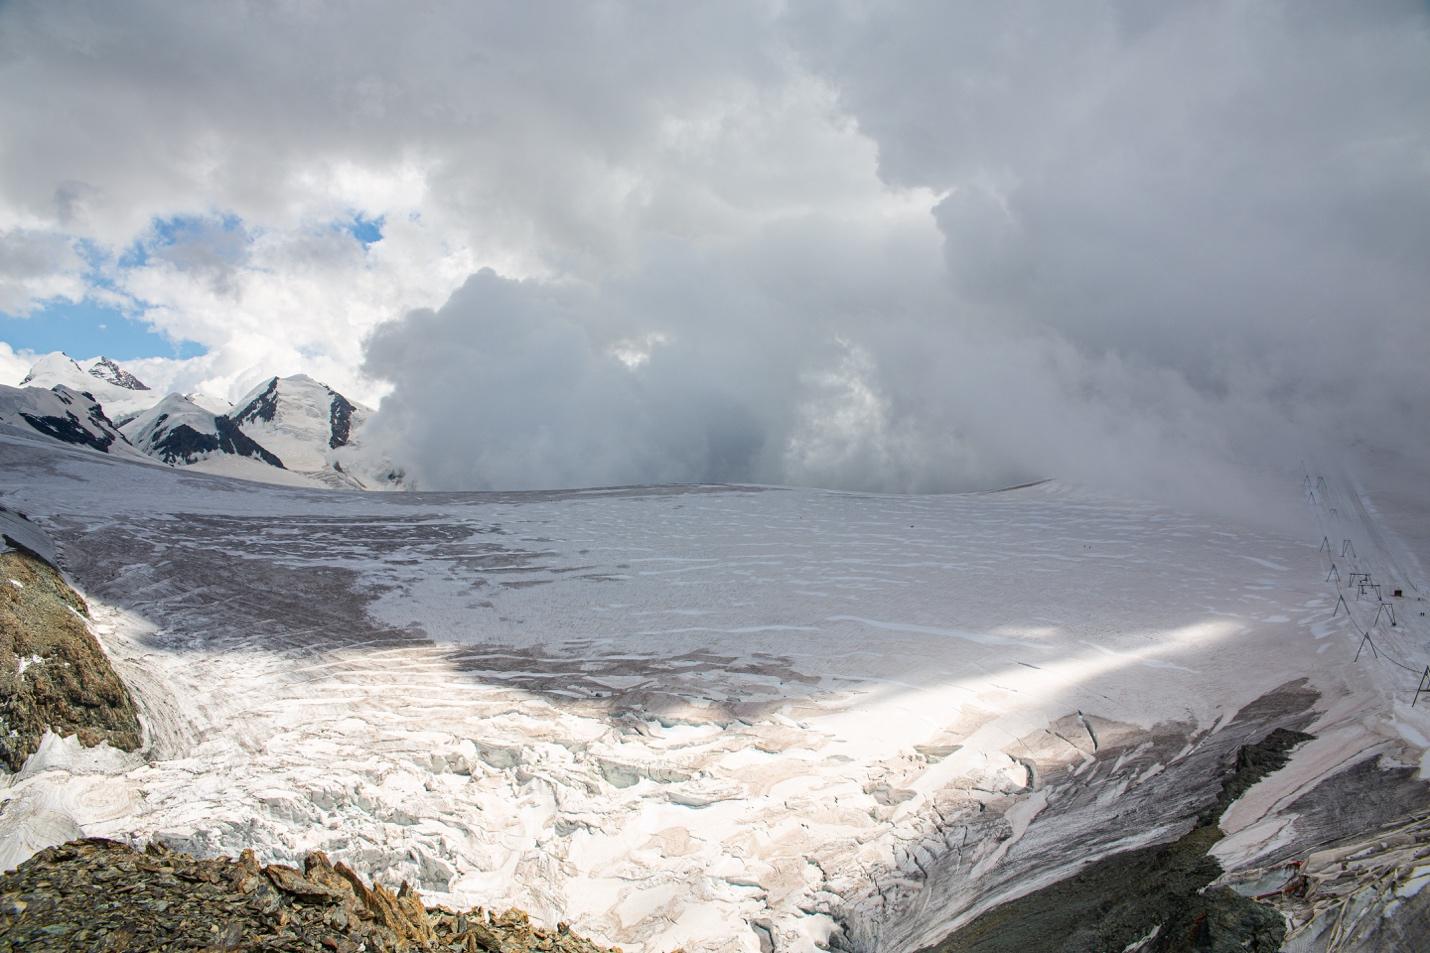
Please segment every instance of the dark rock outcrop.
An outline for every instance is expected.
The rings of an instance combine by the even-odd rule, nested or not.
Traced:
[[[151,389],[132,373],[119,366],[116,362],[106,357],[101,356],[89,369],[88,373],[96,378],[126,389],[138,391],[146,391]]]
[[[257,421],[271,422],[274,418],[278,403],[278,390],[279,378],[271,378],[263,390],[246,402],[243,406],[232,411],[228,416],[236,424],[241,425],[246,422]]]
[[[107,453],[116,442],[126,442],[114,423],[106,416],[100,404],[88,392],[78,393],[61,385],[51,389],[60,413],[34,413],[27,410],[18,410],[18,416],[34,430],[63,442],[92,448]]]
[[[329,448],[334,449],[348,444],[351,434],[352,417],[356,407],[342,395],[333,391],[330,407],[330,429]]]

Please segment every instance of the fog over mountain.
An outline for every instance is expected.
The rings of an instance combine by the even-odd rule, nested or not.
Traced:
[[[753,481],[883,490],[952,490],[1048,476],[1188,500],[1255,509],[1255,468],[1331,447],[1423,447],[1430,361],[1430,13],[1423,3],[749,3],[670,5],[437,4],[409,19],[382,5],[222,7],[11,4],[0,10],[0,52],[12,81],[0,101],[8,142],[0,147],[0,303],[15,313],[60,294],[107,294],[169,335],[205,345],[203,357],[134,365],[160,387],[238,395],[268,375],[307,371],[364,400],[383,399],[370,428],[426,487],[535,487],[675,481]]]

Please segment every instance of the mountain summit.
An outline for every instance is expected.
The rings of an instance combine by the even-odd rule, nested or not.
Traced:
[[[155,403],[155,395],[139,378],[109,358],[100,357],[82,364],[63,352],[53,352],[38,359],[18,385],[48,388],[62,385],[78,393],[88,393],[103,405],[106,416],[120,424]]]
[[[88,373],[92,376],[113,385],[136,391],[147,391],[151,389],[132,373],[126,370],[109,358],[101,356],[89,366]]]

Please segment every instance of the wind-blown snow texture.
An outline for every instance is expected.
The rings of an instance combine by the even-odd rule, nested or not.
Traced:
[[[1373,659],[1350,663],[1360,636],[1336,604],[1310,514],[1305,539],[1284,538],[1049,484],[1000,493],[910,497],[739,487],[642,488],[519,494],[366,494],[289,490],[116,461],[18,434],[0,437],[0,501],[37,519],[58,541],[62,563],[91,602],[102,641],[139,697],[149,734],[150,760],[83,751],[52,737],[4,794],[0,841],[9,859],[73,833],[165,839],[201,853],[257,847],[266,859],[290,859],[317,847],[386,879],[408,878],[459,903],[512,904],[634,950],[808,950],[825,943],[901,953],[928,945],[991,904],[1062,877],[1093,856],[1176,836],[1214,798],[1220,766],[1239,745],[1285,723],[1311,730],[1319,739],[1239,803],[1223,862],[1252,863],[1299,837],[1289,795],[1346,766],[1396,759],[1418,769],[1430,725],[1403,690],[1403,673]],[[1370,516],[1343,504],[1334,518],[1308,505],[1308,513],[1342,521],[1361,552],[1384,552]],[[1426,630],[1410,609],[1379,646],[1413,659]],[[1411,571],[1393,554],[1376,565],[1386,579]]]

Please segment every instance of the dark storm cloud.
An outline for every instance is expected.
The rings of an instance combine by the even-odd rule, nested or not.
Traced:
[[[1269,399],[1287,416],[1333,414],[1348,428],[1373,427],[1390,413],[1426,403],[1425,368],[1430,359],[1430,272],[1419,264],[1430,259],[1430,16],[1422,3],[1325,3],[901,5],[851,10],[831,21],[817,3],[797,13],[809,60],[838,84],[842,101],[879,145],[881,175],[892,181],[952,191],[934,211],[944,235],[950,275],[964,305],[995,320],[1040,326],[1093,354],[1113,354],[1175,370],[1202,393]]]

